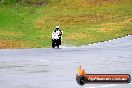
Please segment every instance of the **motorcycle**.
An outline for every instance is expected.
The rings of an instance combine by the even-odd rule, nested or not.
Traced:
[[[58,49],[60,44],[61,46],[61,40],[57,34],[53,33],[52,34],[52,48],[55,48],[56,45]]]
[[[58,49],[61,41],[62,40],[56,39],[52,39],[52,48],[55,48],[56,45]]]

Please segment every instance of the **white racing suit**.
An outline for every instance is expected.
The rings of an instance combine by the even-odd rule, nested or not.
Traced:
[[[59,49],[59,45],[61,45],[62,33],[62,31],[60,30],[55,30],[54,32],[53,30],[52,37],[52,47],[54,48],[56,45]]]

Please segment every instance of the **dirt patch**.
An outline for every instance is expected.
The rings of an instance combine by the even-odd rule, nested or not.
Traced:
[[[101,24],[102,28],[99,28],[97,29],[103,32],[106,32],[114,30],[120,30],[124,28],[127,23],[132,22],[132,18],[128,19],[124,21],[116,23],[111,23]],[[105,28],[106,27],[108,28]]]
[[[103,32],[112,31],[114,29],[110,28],[99,28],[99,30]]]
[[[0,49],[13,48],[27,48],[30,47],[26,44],[31,44],[27,41],[20,41],[6,40],[0,40]]]
[[[71,40],[75,40],[86,39],[84,38],[89,37],[89,35],[87,35],[84,33],[70,33],[72,34],[68,34],[65,38],[66,40],[70,39]]]
[[[47,1],[43,1],[37,0],[36,1],[30,0],[23,0],[21,3],[28,6],[45,6],[49,3]]]
[[[6,31],[2,31],[1,30],[0,35],[3,35],[8,36],[6,35],[13,36],[23,36],[25,35],[21,32],[12,32]]]
[[[96,29],[102,32],[105,32],[118,31],[123,29],[125,25],[121,23],[112,23],[108,24],[108,23],[104,25],[104,23],[101,28],[98,28]]]
[[[42,21],[44,21],[42,22],[46,24],[57,23],[64,25],[71,25],[72,23],[72,25],[76,24],[74,25],[78,24],[91,23],[96,23],[101,21],[110,20],[111,18],[111,16],[108,16],[107,14],[107,16],[103,14],[94,14],[92,15],[86,15],[72,16],[67,15],[63,16],[52,16],[41,18]],[[40,24],[43,24],[41,22],[40,20]]]
[[[124,23],[127,23],[132,22],[132,18],[129,19],[124,21]]]
[[[101,24],[101,26],[112,26],[116,24],[118,25],[122,25],[127,23],[132,22],[132,18],[125,20],[121,22],[115,23],[109,23]]]
[[[39,20],[41,21],[36,21],[35,24],[36,26],[34,27],[40,28],[44,27],[44,21]]]

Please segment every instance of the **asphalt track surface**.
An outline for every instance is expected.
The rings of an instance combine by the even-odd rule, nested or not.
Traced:
[[[131,75],[132,77],[132,37],[130,34],[130,36],[119,39],[114,40],[96,44],[91,45],[87,46],[77,47],[63,47],[60,49],[51,49],[53,48],[45,49],[1,49],[0,52],[0,88],[132,88],[132,83],[126,84],[87,84],[83,86],[78,85],[75,77],[78,66],[82,65],[88,74],[92,73],[111,74],[109,73],[115,74],[113,73],[120,74],[124,74],[126,73]]]

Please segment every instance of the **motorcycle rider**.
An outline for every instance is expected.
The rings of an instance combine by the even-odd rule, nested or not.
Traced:
[[[58,44],[61,45],[62,33],[62,31],[61,31],[59,26],[56,26],[56,28],[52,33],[52,46],[54,49],[53,43],[56,38]],[[58,48],[59,48],[59,47],[58,46]]]

